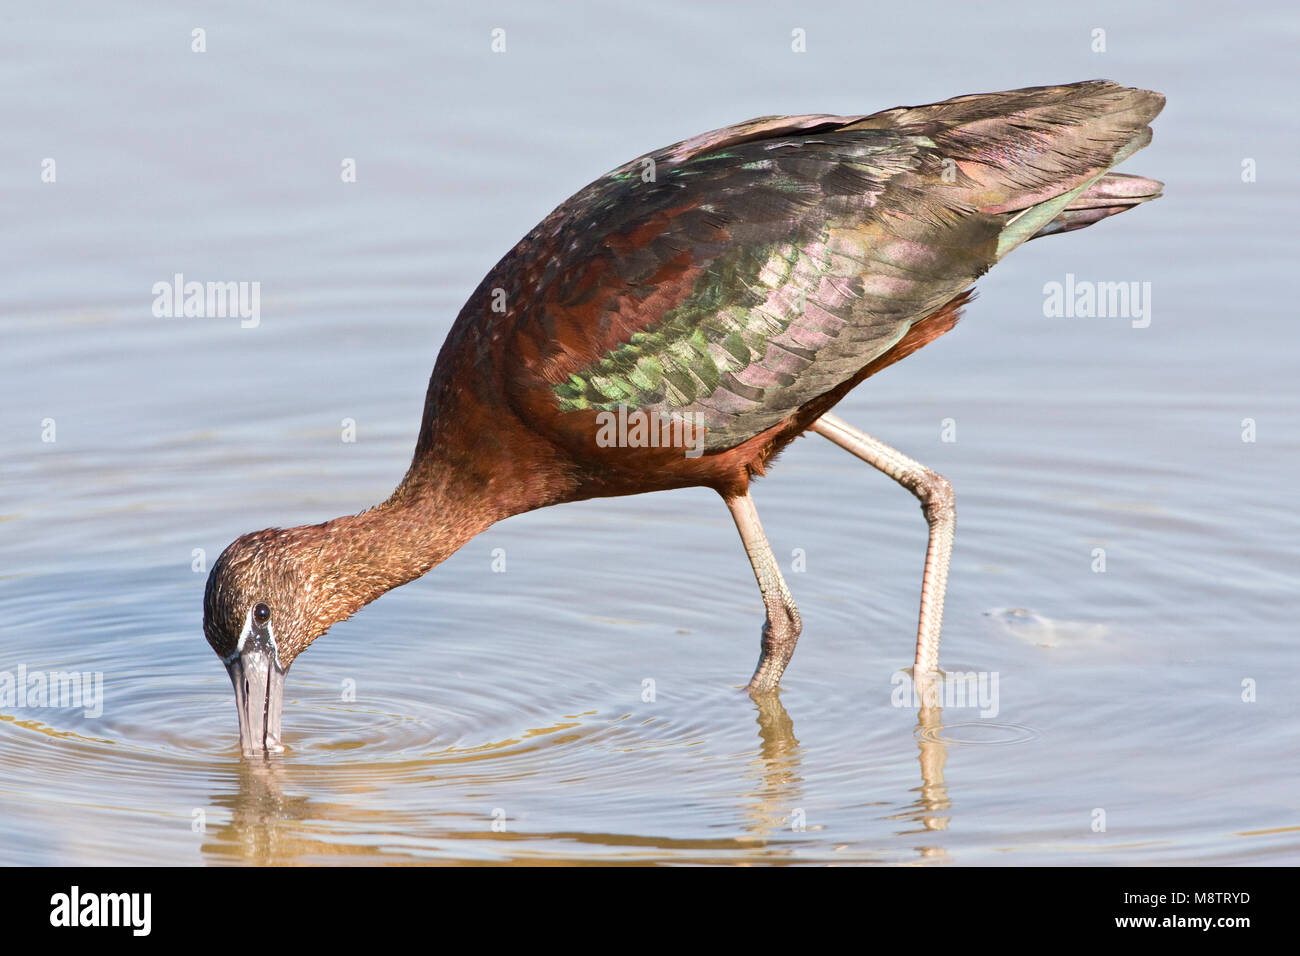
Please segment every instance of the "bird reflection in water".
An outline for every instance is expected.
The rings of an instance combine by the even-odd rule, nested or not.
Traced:
[[[748,775],[757,781],[750,793],[746,817],[751,840],[765,842],[770,853],[795,857],[795,844],[783,849],[779,841],[786,835],[820,827],[807,819],[805,781],[801,768],[801,748],[792,719],[776,693],[755,696],[760,742]],[[950,820],[951,801],[944,775],[947,756],[947,743],[942,739],[943,721],[937,682],[917,685],[919,705],[914,735],[918,745],[921,783],[912,790],[918,796],[900,812],[890,815],[887,819],[912,821],[919,825],[896,831],[900,836],[946,830]],[[922,857],[944,857],[948,852],[941,846],[923,845],[916,848]]]

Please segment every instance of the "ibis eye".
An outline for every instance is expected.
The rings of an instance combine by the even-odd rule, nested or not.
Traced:
[[[261,624],[265,624],[269,621],[271,614],[270,608],[264,603],[257,603],[253,609],[253,618],[256,623]]]

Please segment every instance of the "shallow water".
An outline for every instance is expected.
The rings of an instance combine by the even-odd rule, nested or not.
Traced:
[[[156,11],[137,23],[90,3],[7,15],[0,41],[5,286],[0,290],[0,669],[102,674],[103,708],[0,705],[0,863],[474,862],[1293,863],[1300,861],[1297,602],[1295,318],[1288,297],[1296,206],[1293,52],[1300,19],[1280,7],[1253,20],[1101,4],[1076,13],[1025,5],[994,15],[965,4],[927,18],[923,48],[906,8],[803,13],[636,6],[616,15],[576,4],[544,15],[521,3],[475,13],[314,3],[309,18],[246,3]],[[955,332],[855,391],[837,411],[951,478],[960,508],[942,655],[946,670],[997,676],[996,709],[952,705],[923,719],[891,698],[910,657],[926,528],[905,491],[815,436],[792,446],[754,494],[806,623],[778,702],[759,706],[738,690],[756,659],[761,606],[727,510],[703,490],[568,505],[513,519],[487,532],[426,578],[394,592],[332,631],[292,666],[284,715],[287,754],[265,766],[240,761],[229,680],[200,635],[202,571],[238,533],[355,512],[387,495],[409,461],[428,371],[458,306],[500,254],[563,197],[633,154],[763,112],[863,112],[964,93],[1101,75],[1168,94],[1153,144],[1124,167],[1166,180],[1166,197],[1120,218],[1021,248],[980,283],[980,296]],[[261,320],[153,318],[151,286],[180,272],[190,279],[261,282]],[[1043,286],[1070,274],[1085,280],[1151,282],[1151,321],[1043,317]],[[489,53],[491,27],[507,29],[507,53]],[[807,29],[808,53],[788,51],[793,27]],[[358,182],[340,183],[342,158],[357,157]],[[189,52],[193,27],[207,29],[207,53]],[[1090,51],[1092,28],[1106,28],[1108,53]],[[39,181],[43,158],[56,159],[57,182]],[[1240,181],[1245,157],[1257,160],[1258,182]]]

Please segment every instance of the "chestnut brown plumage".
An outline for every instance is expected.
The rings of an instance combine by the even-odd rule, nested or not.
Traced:
[[[385,592],[424,574],[478,533],[505,517],[557,503],[693,486],[713,487],[729,505],[754,569],[767,612],[752,692],[775,688],[796,644],[800,619],[761,529],[747,486],[791,440],[812,429],[898,480],[920,499],[930,530],[914,662],[918,675],[934,671],[954,518],[951,489],[942,477],[829,414],[851,388],[953,328],[976,280],[1010,250],[1031,238],[1080,228],[1160,195],[1159,182],[1108,171],[1151,139],[1148,124],[1164,104],[1160,94],[1092,81],[971,96],[864,116],[768,117],[714,131],[634,160],[599,179],[557,208],[492,268],[461,311],[434,365],[412,466],[390,499],[368,511],[316,525],[244,535],[229,546],[212,568],[205,597],[204,634],[232,673],[246,753],[280,749],[279,697],[288,666],[317,636]],[[630,414],[653,427],[672,424],[672,441],[608,440],[611,416]]]

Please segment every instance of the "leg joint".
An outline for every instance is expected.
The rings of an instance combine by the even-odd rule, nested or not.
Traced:
[[[783,632],[796,639],[801,634],[802,628],[801,616],[796,606],[791,602],[786,602],[775,608],[768,608],[769,619]]]
[[[937,520],[950,519],[955,515],[955,496],[951,483],[943,476],[935,472],[925,471],[913,487],[914,492],[920,501],[927,520],[932,522]]]
[[[802,627],[801,617],[796,605],[790,599],[780,600],[765,600],[766,608],[766,617],[764,631],[764,643],[780,647],[789,645],[791,651],[801,633]]]

